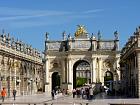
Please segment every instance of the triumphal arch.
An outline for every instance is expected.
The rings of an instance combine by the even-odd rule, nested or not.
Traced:
[[[45,91],[50,91],[55,88],[59,87],[62,89],[69,89],[70,91],[78,86],[89,85],[100,83],[102,85],[107,85],[108,82],[112,82],[117,81],[120,79],[119,65],[119,56],[120,58],[119,51],[119,46],[118,33],[116,30],[114,33],[114,39],[108,39],[110,38],[103,39],[101,35],[100,31],[98,31],[97,35],[91,34],[87,32],[85,26],[81,25],[77,25],[77,28],[74,34],[75,35],[68,34],[67,36],[66,32],[63,32],[62,37],[63,35],[63,39],[60,41],[55,41],[49,40],[48,35],[49,37],[49,33],[46,33],[45,48],[45,72],[46,76],[45,83]]]

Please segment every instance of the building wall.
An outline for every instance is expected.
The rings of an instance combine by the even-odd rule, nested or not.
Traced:
[[[140,51],[139,47],[140,39],[140,27],[135,29],[137,30],[134,32],[134,36],[133,34],[126,43],[121,52],[120,62],[121,68],[121,77],[122,83],[123,85],[122,84],[123,89],[122,89],[127,96],[132,97],[140,97],[140,84],[139,86],[140,82],[139,76],[140,66]]]
[[[15,89],[17,90],[17,95],[23,95],[34,94],[38,92],[38,89],[42,88],[43,89],[43,67],[42,59],[40,54],[37,50],[26,44],[21,41],[14,41],[14,38],[10,38],[9,33],[7,36],[4,32],[0,37],[0,90],[2,90],[3,86],[7,91],[7,96],[12,96],[12,90]]]

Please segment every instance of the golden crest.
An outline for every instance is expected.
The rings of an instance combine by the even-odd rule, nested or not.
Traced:
[[[77,25],[78,27],[75,33],[75,37],[82,35],[87,33],[87,32],[84,25]]]

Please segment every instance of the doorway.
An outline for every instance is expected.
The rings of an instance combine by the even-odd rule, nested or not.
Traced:
[[[58,90],[60,87],[60,76],[58,72],[54,72],[52,75],[52,90]]]

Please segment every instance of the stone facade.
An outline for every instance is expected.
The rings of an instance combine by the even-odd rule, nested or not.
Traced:
[[[36,91],[43,89],[43,66],[41,53],[35,49],[30,46],[26,44],[21,41],[17,40],[15,42],[14,38],[11,38],[9,34],[7,35],[4,33],[0,35],[0,89],[1,91],[3,87],[6,88],[7,94],[7,96],[12,96],[12,90],[15,89],[17,90],[17,95],[21,95],[34,94],[38,92]]]
[[[140,75],[139,77],[140,73],[140,27],[138,28],[136,28],[136,30],[133,34],[128,40],[128,41],[122,49],[121,52],[120,62],[121,70],[121,76],[123,92],[125,92],[126,95],[132,97],[140,97]]]
[[[101,35],[99,31],[97,39],[93,34],[91,35],[88,33],[83,25],[78,25],[78,27],[73,37],[69,34],[68,36],[65,31],[64,33],[63,31],[63,39],[60,41],[53,41],[49,40],[48,35],[50,34],[46,33],[45,50],[45,69],[47,76],[46,74],[45,87],[45,91],[51,91],[53,87],[52,78],[54,78],[52,76],[56,71],[60,77],[60,85],[61,89],[68,89],[71,91],[74,87],[75,89],[75,73],[77,69],[77,67],[81,62],[85,62],[89,64],[90,76],[90,83],[91,85],[95,83],[100,83],[104,85],[106,72],[109,72],[114,75],[112,81],[116,81],[120,80],[119,61],[120,56],[119,47],[118,33],[114,31],[115,39],[111,40],[105,40],[101,38]]]

